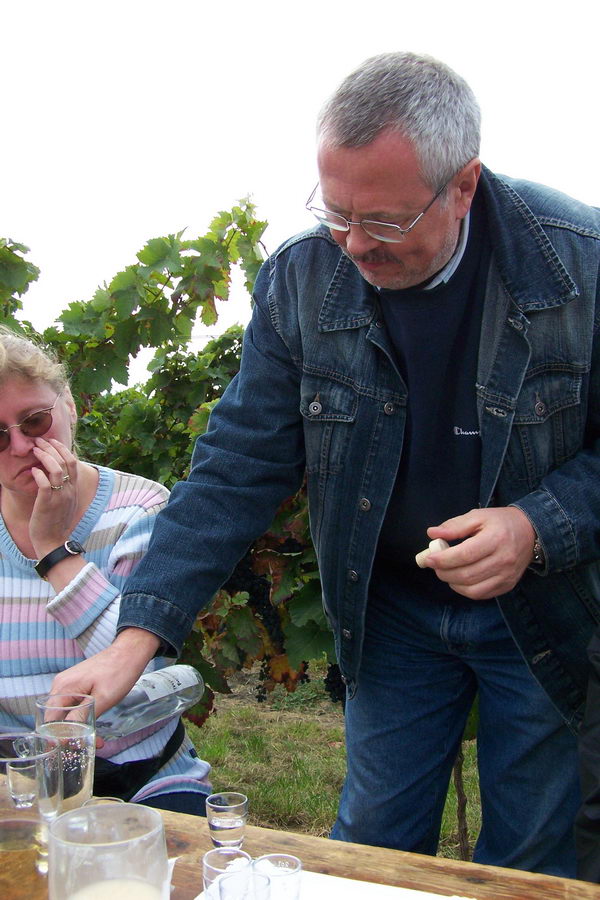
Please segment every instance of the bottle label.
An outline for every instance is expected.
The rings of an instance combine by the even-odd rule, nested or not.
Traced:
[[[147,695],[149,700],[153,701],[177,692],[178,690],[197,685],[199,680],[192,669],[184,665],[174,665],[164,669],[142,675],[136,685],[143,688]]]

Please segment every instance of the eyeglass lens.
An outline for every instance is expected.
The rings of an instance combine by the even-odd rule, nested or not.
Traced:
[[[361,227],[367,234],[375,239],[390,242],[401,242],[405,236],[405,231],[399,226],[392,224],[365,219],[360,222]],[[345,232],[349,231],[349,223],[345,218],[328,210],[311,207],[310,210],[317,219],[321,223],[334,230]]]
[[[52,425],[53,420],[51,410],[47,409],[32,413],[26,417],[18,425],[10,427],[19,427],[24,435],[28,437],[39,437],[46,433]],[[0,429],[0,452],[6,449],[10,443],[10,432],[8,428]]]

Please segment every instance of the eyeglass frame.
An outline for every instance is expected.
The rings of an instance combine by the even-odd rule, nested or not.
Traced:
[[[18,423],[0,428],[0,454],[10,447],[10,437],[9,430],[15,428],[22,428],[23,424],[31,417],[44,413],[49,413],[50,422],[47,428],[43,431],[36,435],[29,435],[25,432],[22,433],[27,437],[41,437],[49,431],[53,424],[52,412],[64,391],[64,387],[57,395],[56,399],[51,407],[35,410],[29,413]],[[2,439],[5,434],[7,438],[7,442],[6,446],[2,447]]]
[[[449,179],[435,194],[428,204],[417,216],[406,229],[394,223],[368,219],[363,219],[357,222],[349,220],[343,215],[324,208],[310,206],[310,202],[314,199],[320,183],[318,181],[306,202],[305,207],[320,223],[333,230],[342,232],[347,234],[350,230],[350,226],[358,224],[369,237],[387,243],[401,243],[404,239],[413,229],[444,191],[452,179]],[[382,226],[396,230],[399,234],[398,238],[382,237],[371,232],[365,227],[365,223],[376,226]],[[346,228],[342,225],[336,226],[330,222],[324,221],[322,217],[318,216],[315,210],[337,217],[346,223]]]

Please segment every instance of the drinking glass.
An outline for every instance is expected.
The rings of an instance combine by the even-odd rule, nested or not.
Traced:
[[[271,900],[299,900],[302,866],[300,859],[292,855],[275,853],[261,856],[254,860],[253,865],[254,870],[269,877],[271,884],[271,890],[270,894]]]
[[[92,805],[69,811],[60,816],[50,827],[49,846],[49,900],[126,900],[168,900],[170,893],[170,880],[164,829],[161,815],[157,810],[138,804],[117,803]]]
[[[0,851],[18,853],[23,862],[19,869],[23,872],[24,882],[14,886],[18,896],[26,897],[33,889],[29,881],[34,882],[36,872],[44,874],[47,870],[47,825],[61,813],[62,791],[62,775],[60,761],[59,743],[56,739],[31,732],[6,732],[0,734]]]
[[[256,871],[252,866],[248,866],[240,871],[223,875],[218,879],[219,893],[219,900],[270,900],[270,879],[265,875]]]
[[[236,792],[220,792],[208,796],[206,800],[206,814],[211,840],[215,847],[241,847],[243,840],[248,811],[248,799],[246,795]]]
[[[94,771],[95,749],[95,705],[93,696],[82,694],[62,695],[56,694],[38,698],[36,702],[36,732],[42,735],[55,737],[59,739],[63,772],[63,810],[67,811],[81,806],[83,802],[91,797]]]
[[[237,872],[250,867],[251,861],[250,855],[241,849],[233,848],[214,848],[203,855],[203,882],[205,897],[209,900],[219,900],[219,879],[226,874]]]
[[[123,803],[126,801],[120,797],[104,796],[101,797],[93,795],[81,805],[84,807],[95,805],[107,805],[117,803]]]

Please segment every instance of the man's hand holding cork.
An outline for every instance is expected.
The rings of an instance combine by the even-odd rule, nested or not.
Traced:
[[[508,592],[516,585],[531,562],[536,535],[533,527],[527,516],[517,507],[494,507],[474,510],[447,520],[440,525],[427,528],[430,545],[415,556],[418,567],[433,569],[440,580],[446,582],[456,592],[472,600],[490,599]]]

